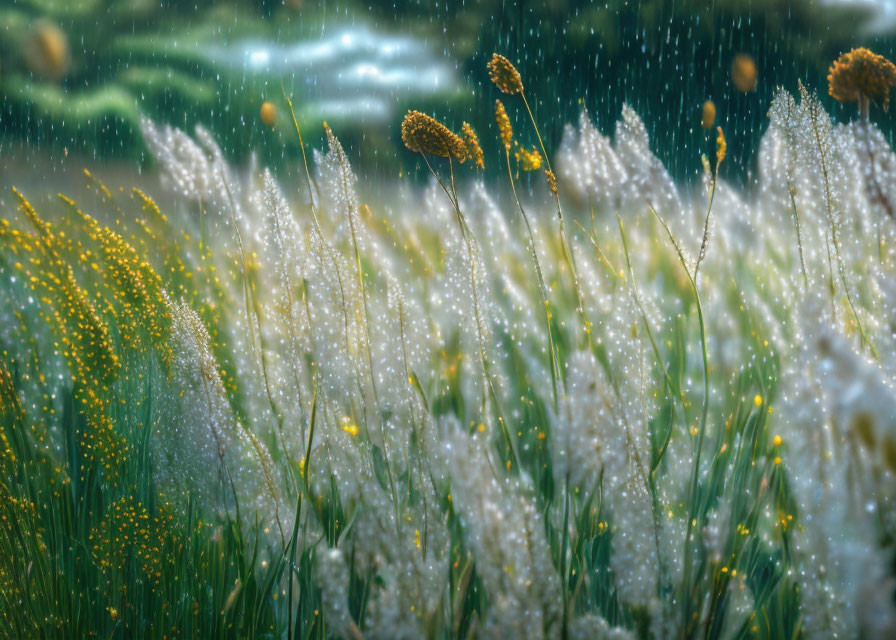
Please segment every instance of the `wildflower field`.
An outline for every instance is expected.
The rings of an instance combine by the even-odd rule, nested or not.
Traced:
[[[85,194],[63,194],[51,205],[4,184],[0,246],[0,638],[887,638],[896,635],[896,478],[896,156],[868,110],[887,106],[896,68],[865,50],[855,50],[831,67],[830,96],[857,105],[854,122],[834,123],[811,87],[782,88],[769,108],[755,176],[737,188],[718,178],[728,148],[707,107],[703,181],[685,188],[671,180],[638,114],[626,105],[613,132],[599,132],[585,111],[551,150],[514,64],[496,54],[487,68],[502,97],[494,111],[501,153],[492,158],[468,123],[453,129],[417,110],[393,125],[429,181],[396,180],[386,194],[370,200],[337,136],[325,124],[326,149],[307,149],[287,98],[279,107],[301,151],[301,186],[285,190],[269,169],[231,167],[212,135],[143,120],[143,134],[177,207],[163,211],[152,193],[103,184],[103,176],[84,172]],[[484,165],[500,168],[501,180],[480,177]]]

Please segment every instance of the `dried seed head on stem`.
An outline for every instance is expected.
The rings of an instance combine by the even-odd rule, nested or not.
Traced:
[[[512,145],[513,139],[513,132],[511,124],[505,108],[503,104],[500,100],[496,100],[495,109],[495,117],[501,139],[506,150],[509,151]]]
[[[467,158],[467,149],[462,139],[445,126],[433,118],[416,110],[410,110],[403,119],[401,130],[403,143],[409,150],[439,157],[452,157],[462,162]]]
[[[863,100],[871,99],[886,111],[888,107],[890,90],[896,85],[896,66],[883,56],[875,54],[866,48],[856,48],[840,56],[828,70],[829,94],[840,102],[849,102],[858,101],[862,107]]]
[[[494,53],[491,60],[487,65],[491,81],[503,92],[509,94],[518,94],[523,92],[523,85],[520,73],[508,59],[500,54]]]
[[[547,184],[549,189],[551,193],[556,199],[559,195],[556,176],[551,169],[545,169],[545,175]]]
[[[479,354],[483,377],[483,416],[487,413],[487,396],[491,397],[508,456],[507,467],[509,472],[512,463],[519,464],[519,458],[503,417],[495,382],[486,355],[486,324],[483,318],[477,283],[482,266],[479,261],[477,247],[461,210],[454,177],[453,159],[463,162],[469,158],[478,166],[482,167],[482,152],[475,134],[468,123],[464,123],[462,129],[465,139],[461,138],[433,118],[415,110],[409,110],[402,122],[402,139],[407,149],[420,153],[428,169],[448,198],[454,208],[461,235],[466,245],[470,266],[471,287],[476,331],[479,347]],[[426,154],[449,159],[450,181],[446,184],[432,166]]]
[[[464,121],[461,128],[466,154],[466,159],[469,159],[477,168],[484,169],[484,158],[482,149],[479,142],[478,137],[470,124]]]
[[[716,141],[716,160],[717,166],[721,164],[725,158],[727,150],[727,143],[721,125],[717,129],[718,135]]]
[[[709,131],[714,123],[716,118],[716,108],[715,103],[711,100],[707,100],[702,104],[701,125],[704,130]]]

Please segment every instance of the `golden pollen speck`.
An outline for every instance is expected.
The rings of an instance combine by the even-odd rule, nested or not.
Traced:
[[[703,103],[702,110],[701,125],[704,130],[710,130],[715,123],[716,115],[716,106],[712,100],[707,100]]]
[[[69,43],[67,36],[58,26],[46,20],[39,20],[34,25],[31,32],[26,41],[23,53],[25,62],[30,71],[48,80],[57,81],[62,79],[69,71],[71,63],[71,57]]]
[[[276,121],[276,107],[269,101],[265,101],[261,106],[259,110],[259,116],[263,124],[270,127],[274,125]]]
[[[757,66],[753,58],[748,54],[742,53],[735,56],[731,66],[731,80],[737,90],[744,93],[754,92],[756,88],[758,76]]]

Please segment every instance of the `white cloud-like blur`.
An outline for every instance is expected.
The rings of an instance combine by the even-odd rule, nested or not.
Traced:
[[[385,122],[394,116],[393,110],[401,98],[430,96],[450,93],[458,87],[458,80],[453,60],[434,52],[422,41],[411,36],[377,33],[367,26],[356,26],[339,30],[318,40],[284,44],[260,40],[243,40],[230,45],[210,48],[206,53],[210,60],[249,74],[285,79],[287,86],[294,86],[303,97],[302,109],[325,112],[329,118],[357,118],[367,122]]]
[[[896,33],[896,0],[820,0],[822,7],[846,7],[859,9],[868,13],[869,17],[862,25],[862,32],[869,34],[887,34]]]

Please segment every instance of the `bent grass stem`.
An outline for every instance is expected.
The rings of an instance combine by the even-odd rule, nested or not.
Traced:
[[[683,587],[685,604],[684,619],[684,629],[689,627],[692,603],[691,592],[692,555],[694,551],[691,538],[696,522],[696,517],[698,509],[697,494],[700,461],[706,429],[709,397],[709,373],[704,314],[696,280],[687,267],[687,262],[682,249],[668,225],[651,204],[647,205],[652,214],[658,219],[668,235],[674,247],[694,293],[697,310],[704,374],[704,394],[700,422],[697,427],[697,440],[689,488],[689,500],[690,512],[686,527]]]

